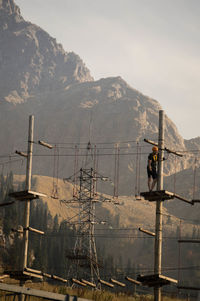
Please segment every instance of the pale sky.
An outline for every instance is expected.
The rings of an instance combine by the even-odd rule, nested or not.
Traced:
[[[79,55],[89,69],[95,80],[112,76],[121,76],[129,85],[159,102],[168,116],[176,125],[181,135],[186,139],[200,136],[200,98],[199,94],[200,80],[200,0],[15,0],[16,4],[20,7],[23,17],[27,20],[40,26],[61,43],[67,52],[73,51]]]

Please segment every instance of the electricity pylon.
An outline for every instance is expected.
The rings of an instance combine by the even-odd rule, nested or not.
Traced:
[[[76,278],[81,279],[85,278],[93,283],[97,283],[100,278],[99,266],[98,262],[96,246],[95,239],[95,224],[102,224],[106,222],[97,222],[95,215],[95,205],[98,200],[96,189],[96,185],[98,178],[105,180],[106,178],[101,176],[97,174],[95,167],[96,163],[96,158],[95,154],[92,154],[92,150],[90,141],[87,146],[87,152],[84,167],[79,170],[79,183],[74,190],[75,192],[72,200],[61,202],[68,203],[77,203],[79,207],[78,209],[79,211],[76,216],[76,221],[73,222],[73,217],[68,224],[76,225],[77,235],[74,247],[67,255],[68,259],[72,260],[76,267],[76,272],[73,268],[73,274]],[[86,168],[87,165],[93,166],[95,168]],[[72,269],[71,266],[70,273]]]
[[[95,225],[100,224],[105,224],[105,221],[98,221],[96,217],[95,206],[97,202],[99,203],[108,202],[117,205],[121,204],[114,199],[105,198],[97,193],[97,181],[100,180],[106,182],[111,180],[97,173],[97,166],[96,149],[94,149],[94,154],[91,146],[90,141],[87,146],[87,150],[84,168],[82,167],[77,173],[76,169],[73,176],[65,180],[70,180],[77,184],[77,174],[79,174],[79,185],[75,185],[74,188],[73,199],[67,201],[63,200],[62,202],[66,204],[74,203],[78,203],[79,207],[79,212],[67,222],[71,225],[76,225],[77,236],[73,250],[70,250],[67,255],[68,259],[72,260],[76,267],[76,272],[72,266],[69,270],[69,274],[73,271],[73,275],[75,274],[77,278],[82,280],[84,277],[92,283],[97,283],[100,278],[100,274],[99,270],[100,266],[98,260],[95,239]],[[94,167],[93,168],[88,168],[89,165]],[[77,165],[76,158],[75,160],[75,165]],[[72,221],[76,218],[75,222]]]
[[[95,201],[96,203],[95,195],[95,190],[94,190],[96,178],[95,171],[91,168],[86,169],[80,168],[80,188],[78,193],[79,211],[78,231],[77,232],[78,235],[75,244],[73,252],[74,254],[74,259],[76,259],[78,267],[89,268],[90,270],[90,280],[93,284],[97,278],[97,281],[100,277],[98,261],[94,233],[95,235],[95,224],[97,223],[95,217]]]

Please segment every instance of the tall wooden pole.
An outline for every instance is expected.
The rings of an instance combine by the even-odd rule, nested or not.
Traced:
[[[30,190],[31,188],[31,184],[32,164],[32,159],[33,145],[33,141],[34,121],[34,116],[32,115],[30,116],[29,117],[29,123],[28,142],[27,160],[26,175],[26,183],[25,188],[26,190]],[[24,225],[25,231],[24,240],[24,244],[23,263],[23,270],[27,267],[28,247],[29,231],[28,231],[30,215],[30,200],[26,200],[28,201],[25,201],[25,210],[24,214],[25,216]]]
[[[156,210],[155,241],[155,249],[154,268],[154,273],[157,274],[161,274],[162,251],[162,200],[160,200],[156,202]],[[159,150],[158,171],[158,175],[157,190],[163,190],[163,170],[164,140],[164,127],[163,123],[164,117],[164,111],[160,109],[159,114],[159,125],[158,146]],[[157,301],[161,301],[161,287],[158,286],[154,288],[154,300]]]

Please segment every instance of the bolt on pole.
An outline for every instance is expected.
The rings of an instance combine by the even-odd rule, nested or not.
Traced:
[[[154,256],[155,254],[154,263],[154,273],[157,274],[161,274],[162,251],[162,200],[160,200],[156,202],[156,210],[155,241],[155,249]],[[158,175],[157,190],[163,190],[163,166],[164,144],[164,115],[164,111],[160,109],[159,114],[159,125],[158,146],[159,150],[158,167]],[[161,301],[161,287],[158,287],[158,286],[154,288],[154,300],[157,301]]]
[[[29,117],[29,123],[28,142],[27,160],[26,173],[26,183],[25,188],[26,190],[30,190],[31,188],[31,181],[32,167],[32,163],[33,143],[33,137],[34,121],[34,117],[35,116],[31,115]],[[28,244],[29,235],[29,231],[28,229],[29,225],[30,213],[30,200],[27,200],[25,203],[25,209],[24,213],[25,217],[24,224],[25,233],[24,238],[24,244],[23,263],[23,271],[27,266]]]

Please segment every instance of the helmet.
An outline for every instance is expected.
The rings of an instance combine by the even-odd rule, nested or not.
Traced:
[[[158,151],[158,147],[157,146],[153,146],[152,150],[154,151]]]

